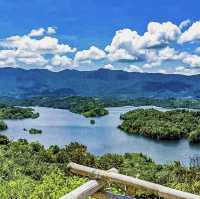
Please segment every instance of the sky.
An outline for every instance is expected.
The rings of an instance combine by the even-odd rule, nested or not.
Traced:
[[[100,68],[104,68],[112,70],[124,70],[130,72],[164,73],[189,75],[200,74],[200,0],[194,0],[102,0],[34,0],[30,1],[24,0],[0,0],[0,67],[11,67],[28,69],[39,68],[55,71],[60,71],[65,69],[88,70],[95,70]]]

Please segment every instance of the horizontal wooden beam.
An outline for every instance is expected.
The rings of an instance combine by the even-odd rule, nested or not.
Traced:
[[[76,189],[62,197],[59,199],[85,199],[92,195],[102,188],[103,186],[104,185],[99,182],[95,180],[91,180],[89,181]],[[114,168],[113,168],[109,170],[107,171],[109,172],[118,173],[118,170]]]
[[[68,166],[70,168],[73,173],[78,174],[84,176],[90,177],[97,180],[110,181],[118,183],[125,185],[131,186],[144,189],[155,192],[160,196],[165,198],[168,199],[200,199],[200,196],[185,192],[173,189],[157,184],[142,180],[132,177],[116,173],[113,173],[106,171],[85,166],[74,163],[69,163]]]

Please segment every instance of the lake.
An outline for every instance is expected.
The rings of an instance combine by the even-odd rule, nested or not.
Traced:
[[[166,163],[174,160],[178,160],[185,164],[189,162],[190,157],[200,154],[200,145],[190,145],[187,140],[173,141],[156,141],[146,138],[138,136],[130,136],[118,129],[117,127],[121,122],[119,118],[121,114],[137,108],[138,107],[120,107],[108,108],[109,112],[109,115],[99,118],[95,118],[96,123],[93,125],[90,124],[90,118],[86,118],[78,114],[74,114],[67,110],[49,108],[39,107],[34,107],[35,111],[40,112],[40,117],[36,119],[16,120],[5,120],[8,125],[8,129],[0,134],[6,134],[11,140],[16,140],[23,137],[29,141],[38,141],[46,147],[55,144],[63,146],[72,142],[78,142],[87,146],[89,151],[94,154],[99,155],[107,153],[118,153],[122,154],[126,152],[140,152],[147,155],[157,162],[160,163]],[[35,128],[43,130],[43,134],[36,135],[32,135],[22,129],[25,129]],[[163,111],[168,109],[153,107]],[[142,108],[150,108],[150,106]]]

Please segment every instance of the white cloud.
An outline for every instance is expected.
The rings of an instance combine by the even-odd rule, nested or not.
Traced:
[[[76,51],[76,49],[71,47],[67,44],[63,44],[59,42],[57,38],[48,36],[44,36],[45,32],[46,31],[53,34],[54,28],[50,27],[46,30],[42,28],[31,31],[28,35],[18,36],[19,35],[9,37],[4,39],[0,41],[0,46],[3,50],[0,50],[0,59],[1,65],[5,64],[6,65],[14,65],[17,67],[44,67],[51,61],[51,57],[53,56],[52,60],[55,66],[59,65],[66,66],[73,63],[72,59],[65,56],[60,56],[61,54],[72,53]],[[34,38],[38,36],[42,37]]]
[[[111,64],[106,64],[104,67],[105,69],[114,70],[114,66]]]
[[[46,32],[48,33],[46,34],[52,35],[50,34],[55,34],[56,32],[56,28],[52,27],[48,27]]]
[[[158,58],[163,61],[164,60],[172,60],[177,58],[177,56],[178,52],[173,48],[167,47],[163,49],[161,49],[158,53]]]
[[[88,50],[84,50],[80,51],[77,52],[74,59],[75,59],[75,62],[80,62],[90,60],[100,60],[105,58],[106,57],[106,53],[102,50],[94,46],[91,46]]]
[[[44,28],[40,28],[38,29],[34,29],[27,35],[30,37],[34,37],[43,36],[45,32],[45,29]]]
[[[188,64],[193,67],[200,67],[200,56],[194,54],[184,53],[184,52],[179,54],[180,58],[182,58],[182,62],[186,64]]]
[[[147,27],[147,31],[140,35],[137,31],[129,29],[124,29],[116,31],[115,35],[109,45],[106,46],[104,50],[100,49],[95,46],[91,46],[89,49],[80,50],[76,53],[76,49],[65,43],[61,43],[58,38],[51,36],[51,35],[56,33],[56,28],[50,26],[46,28],[33,29],[29,34],[21,36],[17,35],[0,40],[0,66],[26,67],[31,68],[37,67],[50,69],[56,71],[64,69],[68,67],[89,67],[93,66],[98,67],[100,63],[104,64],[103,68],[115,70],[115,62],[123,61],[122,65],[124,69],[130,72],[166,72],[186,74],[193,74],[200,71],[200,47],[196,48],[196,45],[200,39],[200,21],[193,23],[187,30],[182,33],[181,31],[185,30],[190,24],[190,20],[185,20],[178,26],[170,22],[159,23],[155,22],[150,22]],[[186,42],[191,42],[191,45],[197,50],[191,50],[187,47]],[[175,67],[179,64],[183,66],[179,67]],[[130,60],[134,64],[130,65]],[[71,56],[67,54],[71,52]]]
[[[46,34],[51,35],[56,33],[56,28],[50,26],[46,29],[44,28],[40,28],[31,30],[31,32],[26,36],[33,37],[40,37],[45,35]]]
[[[14,36],[6,38],[6,40],[0,43],[2,44],[0,44],[3,48],[4,47],[12,49],[17,49],[27,51],[32,51],[44,54],[51,53],[56,54],[54,53],[60,54],[72,52],[75,52],[76,50],[77,49],[73,48],[66,44],[59,44],[59,42],[57,38],[46,36],[40,39],[30,38],[31,37],[24,35],[26,36]]]
[[[128,59],[135,60],[139,59],[144,56],[148,49],[157,47],[168,44],[169,42],[176,41],[179,36],[181,33],[179,27],[174,24],[170,22],[160,23],[155,22],[151,22],[148,24],[147,31],[142,35],[140,35],[135,31],[128,29],[124,29],[117,31],[116,31],[115,35],[112,40],[111,44],[106,47],[105,50],[109,53],[108,56],[110,59],[116,61],[122,59]]]
[[[160,61],[156,61],[158,62],[153,62],[144,64],[142,67],[142,68],[147,69],[149,69],[160,66],[162,62]]]
[[[164,69],[159,69],[158,72],[164,74],[166,74],[168,72]]]
[[[183,32],[178,41],[179,43],[192,42],[197,41],[195,40],[200,40],[200,21],[196,21],[198,22],[194,22],[189,28],[189,29],[184,32]]]
[[[4,66],[3,67],[7,66],[11,66],[15,67],[16,65],[16,60],[14,58],[10,57],[6,58],[8,59],[0,59],[0,66]]]
[[[57,66],[72,67],[73,65],[73,60],[70,58],[66,56],[64,56],[56,55],[52,58],[51,63],[53,66]]]
[[[126,71],[129,72],[138,72],[142,73],[143,71],[143,69],[138,66],[134,65],[130,65],[127,69],[126,67]]]
[[[191,21],[192,20],[188,19],[183,21],[179,24],[179,28],[182,29],[187,28],[191,23]]]
[[[17,61],[27,65],[30,65],[43,66],[48,63],[48,59],[47,61],[43,56],[39,55],[38,57],[30,58],[18,58]]]
[[[180,67],[176,67],[175,72],[173,73],[177,74],[190,75],[194,75],[198,73],[200,71],[197,71],[193,69],[182,66],[178,66]]]

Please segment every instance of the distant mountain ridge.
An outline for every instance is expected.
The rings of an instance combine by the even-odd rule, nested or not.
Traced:
[[[42,69],[35,69],[27,70],[16,68],[0,68],[0,96],[13,97],[18,97],[51,96],[69,96],[73,95],[90,96],[96,96],[135,97],[151,97],[158,98],[181,97],[191,97],[196,98],[200,97],[200,75],[189,76],[170,74],[148,73],[139,73],[131,72],[133,73],[117,70],[100,69],[95,71],[64,70],[60,72],[53,72]]]

